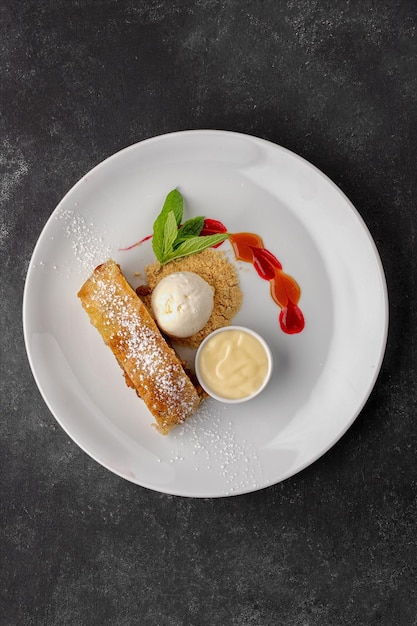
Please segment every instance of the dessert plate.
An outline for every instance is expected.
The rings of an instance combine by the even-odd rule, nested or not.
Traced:
[[[126,148],[95,167],[74,186],[55,209],[40,236],[31,259],[24,292],[23,317],[26,348],[35,380],[49,409],[66,432],[87,454],[116,474],[139,485],[164,493],[197,497],[221,497],[254,491],[284,480],[314,462],[340,438],[359,414],[375,383],[384,354],[388,322],[386,281],[376,247],[361,217],[343,193],[319,170],[292,152],[261,139],[237,133],[205,130],[180,132],[156,137]],[[278,320],[279,311],[270,296],[268,282],[260,278],[250,264],[236,263],[244,296],[242,308],[232,323],[254,329],[270,344],[274,360],[273,377],[264,393],[247,403],[226,405],[210,399],[204,402],[196,415],[164,437],[151,427],[153,419],[140,399],[125,384],[119,366],[82,309],[76,293],[97,264],[111,257],[118,262],[134,288],[143,281],[144,266],[154,259],[150,240],[129,250],[122,250],[149,234],[167,193],[177,186],[185,199],[184,217],[201,215],[222,221],[230,232],[248,231],[262,236],[264,243],[302,287],[300,305],[306,321],[303,332],[291,336],[282,332]],[[228,241],[220,247],[234,260]]]

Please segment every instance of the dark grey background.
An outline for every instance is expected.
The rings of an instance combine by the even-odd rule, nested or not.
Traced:
[[[292,626],[417,625],[416,570],[417,503],[416,318],[417,6],[413,0],[350,1],[132,0],[3,0],[0,5],[1,37],[1,312],[1,625],[58,624]],[[86,456],[61,430],[41,399],[27,362],[22,333],[21,310],[23,286],[33,248],[45,222],[65,192],[94,165],[125,146],[164,132],[198,128],[228,129],[257,135],[289,148],[315,164],[337,183],[358,209],[376,241],[385,268],[390,296],[391,324],[385,361],[377,384],[361,415],[341,441],[314,465],[285,482],[253,494],[221,500],[194,500],[158,494],[119,479]]]

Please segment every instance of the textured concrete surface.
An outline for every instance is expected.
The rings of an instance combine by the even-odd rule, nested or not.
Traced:
[[[1,188],[1,411],[0,430],[1,496],[0,625],[116,625],[351,626],[408,626],[417,624],[416,566],[417,494],[417,364],[416,271],[417,56],[416,3],[411,0],[350,1],[130,0],[3,0],[0,7],[2,112],[0,142]],[[189,128],[229,129],[259,135],[291,149],[314,163],[337,183],[360,211],[377,244],[386,272],[390,296],[391,323],[385,362],[372,396],[351,429],[320,461],[285,482],[250,495],[218,500],[192,500],[157,494],[119,479],[86,456],[58,426],[40,396],[30,370],[23,343],[21,313],[23,286],[30,258],[43,225],[65,192],[94,165],[123,147],[154,135]]]

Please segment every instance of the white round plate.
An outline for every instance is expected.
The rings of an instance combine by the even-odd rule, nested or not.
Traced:
[[[383,270],[374,242],[357,211],[339,189],[319,170],[292,152],[261,139],[237,133],[205,130],[173,133],[143,141],[112,156],[83,177],[62,200],[47,223],[37,243],[28,271],[23,304],[24,332],[29,361],[38,386],[50,410],[69,436],[90,456],[117,475],[145,487],[170,494],[198,497],[219,497],[249,492],[277,483],[310,465],[337,441],[357,417],[374,386],[384,354],[388,322],[387,290]],[[301,286],[300,306],[306,319],[302,334],[284,335],[278,323],[279,310],[269,295],[269,286],[248,263],[237,263],[244,302],[233,323],[251,328],[265,337],[273,352],[275,368],[267,389],[251,402],[231,406],[207,399],[196,415],[164,437],[151,427],[152,417],[141,400],[125,384],[119,366],[83,310],[76,293],[97,264],[112,256],[135,288],[140,282],[144,266],[154,258],[150,241],[128,251],[121,250],[149,234],[167,193],[177,186],[185,198],[184,218],[201,215],[222,221],[230,232],[256,232]]]

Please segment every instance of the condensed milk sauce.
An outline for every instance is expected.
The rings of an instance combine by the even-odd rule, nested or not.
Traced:
[[[244,330],[233,328],[212,335],[202,347],[199,357],[199,368],[200,376],[207,387],[217,396],[227,399],[242,399],[253,395],[263,384],[269,372],[270,363],[266,349],[256,336]]]

